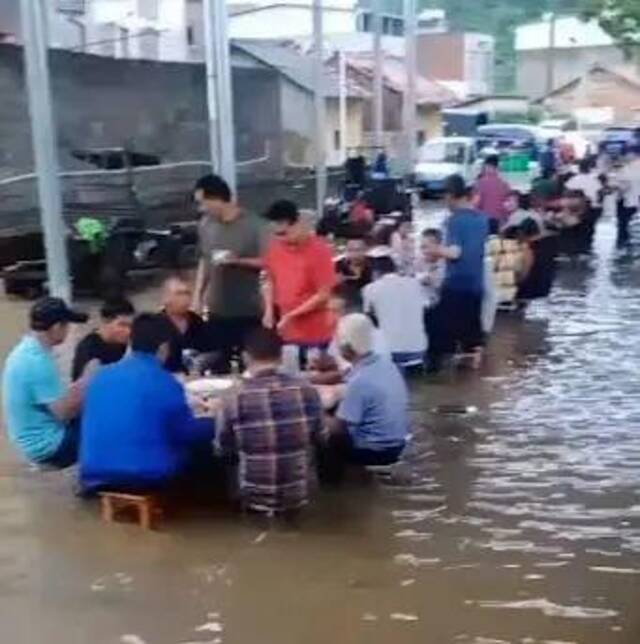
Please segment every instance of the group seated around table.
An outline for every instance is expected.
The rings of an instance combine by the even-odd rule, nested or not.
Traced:
[[[80,490],[86,497],[102,492],[158,494],[196,490],[222,478],[216,475],[231,470],[234,496],[246,508],[270,512],[294,510],[308,503],[319,474],[329,480],[348,464],[375,465],[395,463],[402,453],[409,430],[408,392],[401,374],[388,355],[376,354],[376,329],[368,317],[360,313],[341,314],[334,343],[342,362],[350,367],[340,375],[345,380],[341,401],[327,415],[318,389],[306,373],[291,376],[283,372],[282,356],[283,342],[277,331],[258,327],[246,338],[245,362],[248,372],[230,389],[205,405],[188,399],[181,380],[165,368],[175,330],[166,316],[143,312],[132,321],[129,353],[117,362],[90,369],[69,388],[65,387],[51,349],[65,342],[70,322],[86,322],[87,316],[70,309],[61,299],[44,298],[31,307],[31,332],[12,351],[5,366],[3,388],[5,411],[11,441],[30,461],[56,468],[66,468],[78,461]],[[112,316],[104,309],[103,324]]]

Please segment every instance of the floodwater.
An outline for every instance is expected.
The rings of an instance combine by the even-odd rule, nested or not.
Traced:
[[[637,375],[640,353],[636,332],[640,319],[640,264],[614,260],[612,223],[604,221],[598,232],[598,253],[589,266],[564,265],[551,301],[533,306],[524,320],[502,316],[492,342],[487,366],[481,374],[446,373],[438,379],[414,384],[415,439],[404,464],[392,477],[321,492],[299,527],[258,525],[218,510],[167,523],[159,533],[143,533],[133,526],[101,524],[96,508],[74,499],[70,474],[32,472],[17,460],[4,441],[0,446],[0,641],[15,644],[361,644],[638,644],[640,638],[640,384]],[[1,303],[3,353],[15,341],[27,303]],[[465,415],[443,413],[447,405],[476,407]]]

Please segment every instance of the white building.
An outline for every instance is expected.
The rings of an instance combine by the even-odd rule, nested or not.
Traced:
[[[52,26],[50,30],[52,46],[66,48],[75,40],[75,48],[88,53],[113,57],[173,61],[184,61],[189,59],[187,24],[187,0],[92,0],[88,3],[81,0],[58,0],[58,7],[52,7]],[[78,6],[77,12],[59,11],[74,5]]]
[[[621,49],[617,47],[609,35],[603,31],[596,21],[586,22],[575,16],[557,17],[554,24],[547,20],[522,25],[516,29],[517,77],[518,91],[530,97],[539,98],[547,92],[547,70],[551,60],[553,64],[553,77],[554,89],[562,86],[582,76],[593,67],[617,68],[625,63],[625,56]]]

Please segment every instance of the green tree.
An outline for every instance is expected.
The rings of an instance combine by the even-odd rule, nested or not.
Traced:
[[[638,53],[638,47],[640,47],[640,0],[584,0],[585,4],[583,12],[584,17],[597,19],[602,28],[611,35],[613,39],[621,45],[629,55]]]

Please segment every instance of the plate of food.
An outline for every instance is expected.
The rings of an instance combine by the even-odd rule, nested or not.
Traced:
[[[234,381],[229,378],[202,378],[186,383],[185,388],[189,394],[197,396],[217,395],[226,392],[234,386]]]

